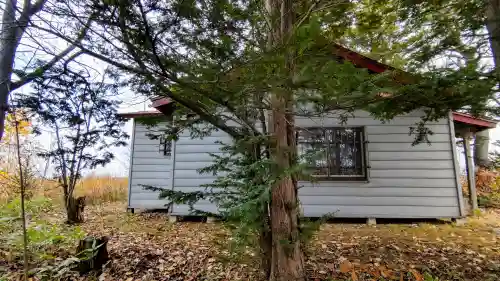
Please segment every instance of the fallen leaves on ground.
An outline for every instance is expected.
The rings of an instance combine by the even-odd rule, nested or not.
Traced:
[[[494,230],[500,226],[500,215],[492,212],[480,218],[472,218],[465,227],[454,226],[450,223],[434,224],[414,224],[369,226],[361,224],[325,224],[306,248],[306,264],[309,280],[407,280],[426,281],[425,272],[444,280],[499,280],[500,272],[500,243]],[[108,249],[112,260],[98,280],[123,280],[127,281],[148,280],[258,280],[259,273],[257,268],[258,260],[249,259],[246,263],[222,262],[219,244],[229,238],[221,223],[210,224],[199,222],[191,222],[169,223],[167,214],[157,213],[127,214],[122,204],[91,207],[87,212],[87,222],[81,226],[89,235],[109,237]],[[80,277],[82,281],[90,278]],[[52,216],[56,221],[59,216]]]
[[[499,235],[493,230],[498,229],[500,222],[500,216],[496,213],[489,212],[482,217],[471,218],[466,226],[459,227],[447,222],[427,224],[379,225],[373,227],[362,225],[325,224],[316,236],[309,251],[308,268],[312,269],[311,275],[322,280],[333,275],[336,279],[345,280],[353,279],[348,271],[354,267],[360,280],[377,280],[382,277],[391,280],[409,280],[426,280],[423,273],[428,272],[442,280],[500,280],[500,246]],[[339,262],[339,267],[340,274],[336,274],[331,265]]]

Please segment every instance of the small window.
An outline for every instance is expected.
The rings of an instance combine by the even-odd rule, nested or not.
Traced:
[[[359,127],[339,127],[337,128],[305,128],[297,130],[297,143],[299,156],[306,156],[303,161],[310,167],[313,176],[327,180],[365,180],[366,176],[363,134],[363,128]]]
[[[171,156],[172,145],[172,141],[169,139],[167,139],[167,136],[160,136],[159,141],[160,139],[160,143],[159,150],[161,154],[162,152],[164,156]]]

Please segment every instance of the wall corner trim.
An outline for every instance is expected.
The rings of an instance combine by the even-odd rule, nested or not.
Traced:
[[[128,189],[128,193],[127,204],[128,208],[130,208],[131,199],[132,179],[133,160],[134,156],[134,152],[136,129],[136,120],[132,119],[133,124],[132,129],[132,135],[130,144],[131,144],[130,154],[129,167]]]
[[[459,212],[461,217],[466,216],[466,212],[464,204],[463,194],[461,185],[460,180],[459,156],[457,152],[454,123],[453,122],[453,114],[450,110],[448,118],[448,123],[450,131],[449,133],[452,152],[453,158],[453,163],[455,175],[458,202],[459,204]]]

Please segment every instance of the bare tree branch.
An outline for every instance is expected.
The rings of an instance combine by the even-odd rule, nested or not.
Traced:
[[[57,63],[63,59],[69,54],[76,49],[77,45],[76,44],[72,44],[57,55],[44,65],[38,68],[32,72],[23,77],[18,81],[11,84],[11,90],[15,90],[21,87],[30,82],[35,78],[41,75],[46,71],[51,68]],[[80,31],[74,42],[79,43],[84,39],[91,25],[97,14],[93,12],[89,17],[84,25]],[[76,58],[78,56],[71,56],[67,59],[71,60]],[[78,52],[78,55],[82,53]]]

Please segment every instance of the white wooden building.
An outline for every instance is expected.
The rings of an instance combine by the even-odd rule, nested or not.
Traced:
[[[419,121],[423,112],[417,111],[395,118],[386,124],[371,118],[367,112],[359,111],[344,124],[340,124],[338,118],[296,118],[296,125],[299,130],[298,147],[304,149],[311,145],[310,139],[322,142],[335,150],[324,157],[332,160],[317,163],[316,174],[322,178],[316,182],[299,182],[299,197],[304,215],[308,217],[319,217],[328,213],[335,213],[335,217],[378,218],[459,218],[467,214],[459,178],[460,174],[456,144],[456,136],[463,132],[474,132],[496,127],[496,122],[477,118],[464,114],[450,112],[449,116],[428,125],[435,134],[428,136],[431,144],[423,143],[413,146],[414,135],[409,135],[409,128]],[[164,108],[171,106],[168,100],[161,100],[154,103],[158,111],[124,113],[123,116],[134,119],[130,168],[128,209],[163,209],[168,201],[158,199],[158,193],[146,190],[140,185],[151,185],[181,191],[201,190],[200,185],[212,182],[216,178],[212,175],[200,174],[196,170],[210,164],[213,158],[207,153],[218,153],[220,146],[215,141],[231,142],[231,138],[223,132],[217,131],[201,139],[192,139],[187,131],[182,132],[178,140],[170,143],[161,142],[148,137],[148,132],[158,130],[136,122],[134,118],[146,116],[161,116]],[[355,64],[380,72],[384,66],[359,55]],[[189,207],[184,205],[173,205],[170,211],[173,215],[189,215]],[[215,213],[217,207],[209,202],[200,202],[195,207]]]

